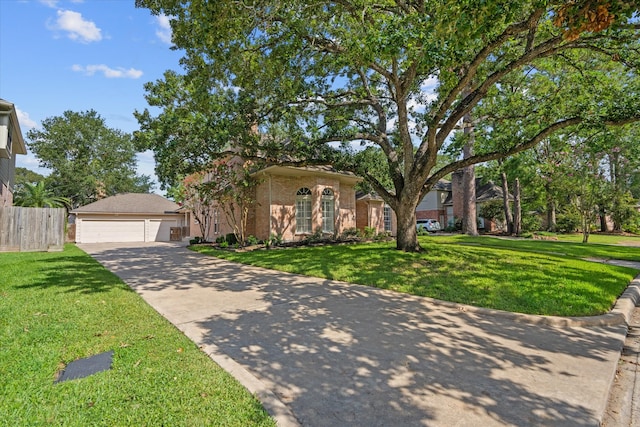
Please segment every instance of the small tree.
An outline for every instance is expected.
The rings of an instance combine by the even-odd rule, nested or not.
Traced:
[[[19,191],[16,192],[16,197],[13,205],[25,207],[50,207],[52,208],[67,207],[71,205],[71,201],[69,198],[56,196],[45,186],[45,181],[40,181],[40,182],[33,184],[26,182],[23,183]]]
[[[232,227],[235,236],[240,245],[245,245],[247,238],[247,226],[250,208],[256,203],[255,196],[255,188],[258,181],[251,173],[254,166],[253,162],[243,161],[235,157],[215,162],[204,174],[203,182],[199,186],[199,192],[205,194],[208,200],[214,203],[224,214],[228,224]]]
[[[183,180],[182,187],[178,192],[179,196],[182,200],[185,207],[189,209],[198,223],[201,235],[204,241],[208,241],[211,229],[211,225],[214,214],[213,205],[214,200],[212,196],[208,191],[205,182],[207,174],[203,172],[199,172],[188,176]]]

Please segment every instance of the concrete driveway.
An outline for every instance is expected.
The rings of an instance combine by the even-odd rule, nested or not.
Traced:
[[[257,395],[280,425],[340,426],[597,426],[602,419],[626,333],[623,317],[612,315],[593,322],[551,320],[534,316],[515,316],[359,286],[244,266],[197,254],[177,245],[156,243],[143,245],[85,244],[79,246],[124,280],[150,304]]]

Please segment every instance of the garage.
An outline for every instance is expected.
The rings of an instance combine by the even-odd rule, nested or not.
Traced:
[[[183,213],[179,213],[179,205],[161,196],[154,194],[127,193],[109,197],[70,211],[74,215],[75,239],[76,243],[103,243],[171,241],[171,228],[186,226],[186,221]]]
[[[83,243],[128,242],[141,242],[145,241],[145,227],[144,220],[92,220],[86,219],[82,221],[82,229]]]

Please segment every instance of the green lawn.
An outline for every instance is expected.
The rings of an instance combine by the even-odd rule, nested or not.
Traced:
[[[640,236],[627,236],[612,234],[606,234],[594,233],[589,235],[588,243],[617,245],[628,245],[635,246],[640,248]],[[553,234],[560,241],[564,241],[577,243],[581,243],[583,237],[581,233],[563,234]]]
[[[444,300],[509,311],[533,314],[568,316],[582,316],[602,314],[610,310],[618,297],[638,272],[633,269],[584,261],[580,257],[617,258],[640,261],[640,249],[636,248],[526,240],[505,240],[487,237],[472,238],[465,236],[428,236],[420,238],[424,253],[405,253],[394,249],[394,242],[263,250],[248,252],[231,252],[204,246],[193,247],[198,251],[234,261],[290,272],[366,285]]]
[[[274,425],[273,421],[254,397],[227,373],[220,368],[179,331],[152,309],[120,280],[75,246],[67,246],[62,253],[1,253],[0,260],[2,278],[0,287],[0,425],[129,426],[222,426]],[[85,378],[53,384],[58,372],[69,362],[109,350],[115,351],[112,369]]]

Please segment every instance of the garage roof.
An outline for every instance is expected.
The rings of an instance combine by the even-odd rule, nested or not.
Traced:
[[[71,211],[71,213],[115,213],[119,214],[126,213],[151,213],[156,214],[173,213],[180,209],[179,205],[157,194],[137,193],[124,193],[108,197],[78,208]]]

